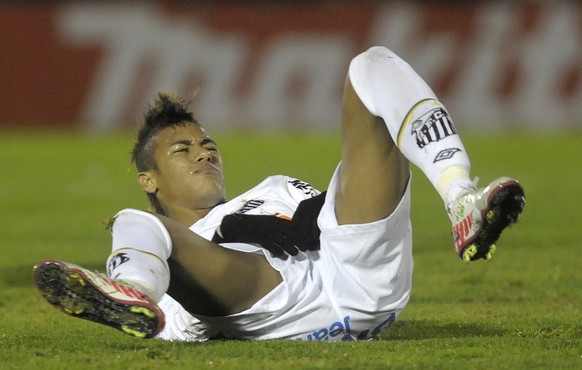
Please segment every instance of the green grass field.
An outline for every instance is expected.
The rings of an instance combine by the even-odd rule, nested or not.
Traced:
[[[99,136],[53,132],[3,132],[0,136],[1,252],[0,265],[0,369],[162,369],[240,369],[382,369],[386,368],[417,369],[582,369],[582,271],[580,264],[582,237],[580,199],[582,134],[578,133],[555,135],[513,134],[465,135],[465,144],[473,160],[473,174],[481,177],[481,185],[498,176],[508,174],[518,177],[526,189],[527,205],[520,224],[502,235],[493,261],[464,264],[453,252],[449,221],[436,194],[422,174],[414,170],[412,219],[415,232],[415,267],[412,299],[398,321],[374,341],[354,343],[310,343],[281,341],[190,344],[135,339],[100,325],[67,317],[44,302],[32,286],[31,266],[43,258],[58,258],[101,270],[109,251],[110,237],[103,224],[118,210],[126,207],[145,208],[145,198],[137,189],[134,170],[129,168],[129,153],[133,139],[131,135]],[[323,189],[339,158],[339,140],[335,135],[225,134],[215,136],[225,156],[228,192],[232,197],[271,174],[282,173],[301,178]]]

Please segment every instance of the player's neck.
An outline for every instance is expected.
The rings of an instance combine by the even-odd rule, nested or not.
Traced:
[[[176,220],[185,226],[189,227],[207,215],[211,211],[213,207],[209,208],[201,209],[190,209],[182,207],[177,207],[167,211],[167,216],[171,218]]]
[[[212,205],[199,205],[195,206],[177,203],[168,205],[161,205],[164,211],[165,215],[179,222],[188,228],[198,221],[203,218],[214,208],[219,205],[227,202],[226,198],[221,200]]]

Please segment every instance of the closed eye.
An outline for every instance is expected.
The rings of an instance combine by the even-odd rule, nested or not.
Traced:
[[[200,142],[202,143],[200,143],[203,148],[210,151],[218,152],[217,144],[213,140],[209,138],[205,138],[205,139]]]
[[[191,140],[179,140],[170,144],[171,152],[174,153],[188,153],[192,142]]]
[[[192,141],[188,140],[181,140],[171,144],[172,146],[172,153],[189,153],[190,149],[192,145]],[[216,144],[213,140],[209,138],[205,138],[200,142],[200,146],[206,150],[210,152],[214,152],[218,153],[218,149]]]

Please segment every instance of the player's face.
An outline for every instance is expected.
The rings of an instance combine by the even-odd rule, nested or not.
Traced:
[[[198,124],[187,124],[167,128],[159,132],[156,136],[155,160],[158,168],[150,171],[152,182],[155,186],[156,195],[163,208],[171,214],[176,207],[194,210],[209,209],[225,201],[226,196],[222,158],[215,143]]]

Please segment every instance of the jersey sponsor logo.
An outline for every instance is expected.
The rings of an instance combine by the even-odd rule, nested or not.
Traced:
[[[305,194],[307,195],[314,196],[318,194],[318,192],[313,186],[306,182],[297,179],[293,179],[288,181],[289,184],[300,190]]]
[[[129,261],[130,260],[126,253],[120,252],[110,257],[109,260],[107,267],[107,271],[109,276],[113,276],[113,270],[123,264]]]
[[[351,334],[350,320],[350,316],[348,315],[344,317],[341,321],[337,321],[325,327],[315,331],[312,333],[307,335],[306,340],[311,341],[316,341],[335,340],[337,336],[342,341],[367,340],[376,336],[395,321],[396,317],[396,313],[392,312],[386,319],[376,326],[376,327],[364,330],[355,337]]]
[[[456,134],[457,132],[448,114],[445,109],[439,106],[437,106],[422,115],[413,122],[411,126],[411,135],[415,137],[417,146],[422,149],[427,145],[433,142],[437,142],[449,136]]]
[[[438,162],[439,161],[451,159],[455,154],[461,151],[461,149],[457,148],[450,148],[439,151],[439,152],[436,156],[433,162],[434,163]]]

